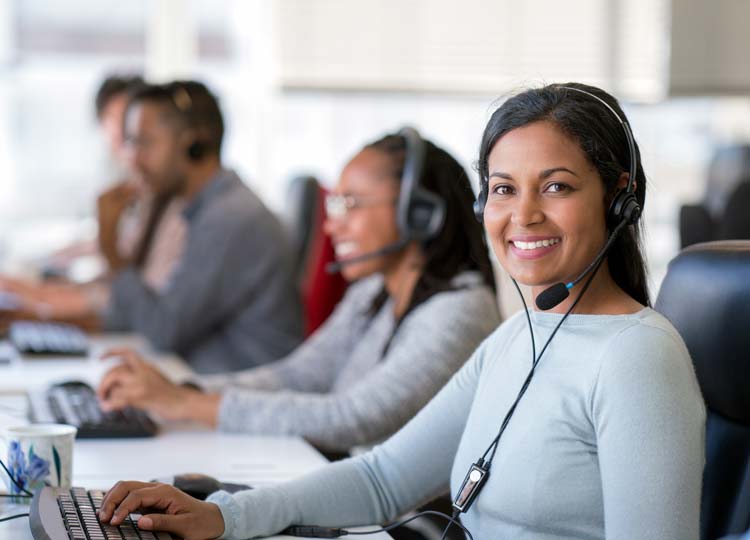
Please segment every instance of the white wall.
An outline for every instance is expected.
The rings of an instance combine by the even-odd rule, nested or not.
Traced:
[[[197,60],[188,74],[202,79],[218,93],[227,119],[226,158],[275,210],[283,211],[286,180],[295,173],[310,171],[332,186],[343,163],[366,142],[408,123],[450,151],[471,170],[484,123],[509,87],[475,95],[465,91],[458,93],[307,89],[284,84],[277,58],[278,15],[272,2],[264,0],[188,2],[196,21],[192,28]],[[115,69],[148,67],[146,33],[151,2],[135,1],[116,18],[72,17],[75,9],[85,11],[89,0],[75,0],[56,15],[37,0],[18,4],[0,0],[0,7],[15,6],[23,12],[12,17],[27,36],[19,39],[23,46],[0,55],[6,61],[0,74],[0,266],[39,254],[77,234],[92,234],[93,196],[108,180],[105,151],[99,140],[93,117],[93,95],[100,78]],[[697,201],[703,195],[705,168],[714,145],[731,141],[750,141],[750,98],[671,99],[624,104],[643,154],[644,166],[650,181],[645,219],[648,236],[648,252],[654,287],[661,281],[667,262],[678,250],[676,219],[680,203]],[[510,88],[557,80],[540,73],[538,77],[517,77]],[[63,36],[57,49],[34,37],[35,28],[42,28],[45,36]],[[658,9],[653,20],[642,23],[653,33],[661,27]],[[533,30],[548,33],[550,46],[554,46],[554,32],[548,27]],[[168,76],[168,57],[156,69]],[[98,42],[101,49],[87,50],[81,43]],[[667,58],[643,58],[654,67]],[[612,9],[622,9],[622,2],[608,0]],[[625,96],[637,95],[633,87],[621,90]],[[627,72],[630,64],[623,59],[618,70]]]

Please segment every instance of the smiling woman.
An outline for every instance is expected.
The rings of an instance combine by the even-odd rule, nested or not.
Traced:
[[[605,263],[591,271],[586,282],[572,288],[572,295],[549,312],[519,314],[504,322],[475,352],[470,360],[411,422],[371,452],[282,485],[234,494],[214,493],[206,503],[192,502],[182,516],[160,518],[160,527],[179,532],[178,520],[209,523],[227,539],[269,535],[295,523],[340,527],[366,523],[384,523],[450,487],[455,513],[475,538],[623,540],[652,537],[661,540],[697,540],[704,450],[705,409],[686,347],[668,320],[649,308],[637,227],[627,215],[614,224],[607,211],[617,191],[628,183],[630,167],[635,168],[634,195],[641,208],[644,202],[645,174],[628,157],[637,154],[614,115],[604,109],[601,100],[624,118],[615,98],[596,88],[569,83],[532,89],[511,98],[493,114],[482,139],[479,163],[483,191],[477,205],[496,255],[510,276],[535,291],[580,274],[602,250],[608,237],[616,237]],[[170,486],[120,485],[107,496],[105,518],[119,505],[120,516],[134,509],[132,499],[153,492],[164,507],[184,501]],[[537,351],[536,337],[546,341]]]
[[[557,264],[557,270],[548,268],[548,275],[559,274],[552,282],[567,283],[587,267],[621,219],[613,216],[612,200],[628,186],[630,174],[634,176],[631,189],[639,209],[645,205],[646,181],[638,149],[624,120],[625,116],[616,100],[597,88],[574,84],[549,86],[539,91],[520,93],[495,112],[486,127],[480,147],[479,170],[489,189],[484,210],[491,223],[485,222],[497,256],[514,255],[516,259],[535,260],[542,256],[545,265]],[[623,291],[642,305],[650,305],[644,258],[642,254],[640,223],[636,219],[632,225],[619,232],[603,262],[604,269],[596,274],[612,281]],[[509,218],[509,208],[514,208],[512,222],[515,238],[508,237],[496,246],[497,227]],[[546,240],[559,247],[547,251],[527,243]],[[562,227],[561,214],[569,237],[545,235],[557,227]],[[513,163],[516,170],[502,170],[501,165]],[[594,290],[602,284],[599,276],[591,285]],[[536,297],[544,288],[541,283],[533,291]],[[564,312],[569,303],[559,305],[559,311]],[[592,290],[582,301],[590,301]],[[526,266],[526,271],[533,271],[531,264]],[[531,187],[537,194],[526,191]],[[559,271],[561,263],[565,270]]]
[[[326,451],[345,452],[355,445],[372,444],[392,434],[415,414],[463,364],[480,342],[499,325],[492,272],[482,230],[472,214],[473,195],[466,172],[448,153],[411,131],[388,135],[364,147],[345,166],[333,195],[328,199],[325,229],[332,238],[339,264],[346,279],[354,283],[327,322],[291,355],[266,367],[196,380],[203,391],[172,384],[134,353],[118,351],[126,361],[105,376],[98,391],[108,409],[134,405],[173,420],[198,420],[222,430],[261,434],[290,434],[304,437]],[[429,213],[442,212],[442,219],[426,238],[417,238],[414,227],[403,228],[402,207],[412,213],[414,200],[435,201]],[[404,172],[422,169],[415,179]],[[412,167],[421,154],[420,167]]]
[[[485,225],[494,250],[505,269],[517,280],[532,287],[533,296],[537,297],[542,291],[558,282],[567,283],[574,281],[595,258],[607,239],[606,212],[607,189],[598,172],[576,142],[571,139],[553,122],[537,121],[511,131],[496,143],[489,155],[489,192],[484,215]],[[617,285],[611,276],[608,264],[604,261],[580,306],[580,310],[586,310],[586,304],[592,305],[601,291],[606,289],[610,305],[607,312],[635,312],[643,307]],[[561,302],[554,310],[564,313],[575,298],[571,298],[566,302]],[[616,189],[624,189],[627,182],[627,173],[623,173]],[[580,283],[572,292],[580,291],[585,283]]]

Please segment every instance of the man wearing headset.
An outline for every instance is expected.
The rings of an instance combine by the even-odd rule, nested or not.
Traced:
[[[220,156],[224,126],[217,100],[203,84],[191,81],[157,85],[145,85],[133,94],[127,108],[124,127],[127,159],[135,172],[157,197],[184,199],[187,234],[184,249],[163,290],[156,292],[143,281],[138,254],[133,260],[111,261],[116,273],[112,285],[110,304],[104,318],[104,327],[109,330],[136,331],[147,337],[156,348],[180,353],[198,372],[230,371],[270,362],[289,353],[301,339],[301,313],[286,240],[280,223],[235,173],[222,167]],[[151,235],[156,222],[146,223],[145,236]]]

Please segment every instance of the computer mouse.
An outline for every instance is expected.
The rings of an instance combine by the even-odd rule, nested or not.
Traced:
[[[173,483],[174,487],[199,500],[205,500],[210,494],[222,489],[222,483],[210,476],[196,473],[181,474],[174,477]]]
[[[91,384],[87,382],[82,380],[73,379],[57,383],[52,385],[54,387],[59,387],[71,389],[89,389],[94,390]]]

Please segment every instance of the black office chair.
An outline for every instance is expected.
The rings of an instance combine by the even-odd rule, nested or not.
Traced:
[[[320,218],[320,209],[322,192],[316,177],[303,175],[292,178],[287,189],[285,209],[283,217],[293,246],[295,268],[298,268],[298,282],[302,277],[306,267],[310,245],[317,227],[316,223]]]
[[[655,308],[669,319],[686,342],[708,410],[706,433],[706,464],[704,472],[701,517],[701,540],[715,540],[724,535],[743,532],[750,527],[750,239],[699,244],[687,248],[672,260],[658,296]]]
[[[679,221],[680,243],[682,248],[696,243],[739,238],[750,239],[750,230],[746,227],[747,221],[737,223],[729,214],[732,199],[741,185],[750,183],[750,144],[724,146],[716,149],[709,165],[706,184],[706,193],[700,204],[684,205],[680,208]]]
[[[736,187],[728,200],[724,213],[723,219],[720,225],[719,234],[721,239],[725,240],[736,239],[750,239],[750,177],[747,182],[742,183]]]

